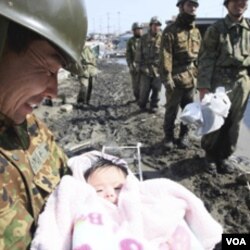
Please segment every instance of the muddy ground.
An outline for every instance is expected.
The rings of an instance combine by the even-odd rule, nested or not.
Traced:
[[[61,97],[55,100],[53,107],[42,105],[35,111],[47,124],[54,133],[59,144],[70,154],[69,150],[80,143],[84,143],[83,151],[94,149],[101,150],[103,145],[109,146],[122,145],[134,145],[138,142],[142,143],[141,153],[142,155],[142,164],[144,172],[144,178],[152,178],[160,176],[172,179],[182,184],[203,200],[207,208],[218,221],[223,225],[225,233],[250,233],[250,191],[245,179],[238,176],[242,173],[237,168],[234,174],[218,174],[214,176],[205,172],[203,160],[204,160],[204,153],[200,147],[200,140],[192,136],[192,145],[188,150],[183,150],[176,148],[172,151],[168,151],[163,147],[162,142],[164,135],[162,127],[163,125],[164,109],[163,105],[157,114],[147,113],[140,113],[136,104],[133,100],[129,74],[126,66],[110,61],[99,61],[99,66],[100,72],[94,86],[90,106],[76,105],[76,97],[79,87],[77,81],[70,76],[62,78],[59,88],[59,96],[66,94],[66,103],[74,105],[72,112],[64,112],[60,110],[62,101]],[[249,160],[244,158],[234,158],[234,162],[249,169]],[[178,133],[178,125],[177,123],[176,136]]]

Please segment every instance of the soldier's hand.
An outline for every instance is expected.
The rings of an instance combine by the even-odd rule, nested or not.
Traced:
[[[204,98],[205,94],[209,93],[209,89],[205,88],[201,88],[199,89],[200,95],[200,100],[202,100]]]
[[[131,72],[135,71],[135,68],[133,64],[130,64],[129,69]]]
[[[166,87],[172,90],[174,90],[175,86],[175,84],[173,80],[171,79],[172,80],[168,80],[165,84]]]

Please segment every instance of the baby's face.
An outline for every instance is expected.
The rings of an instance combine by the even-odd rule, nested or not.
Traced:
[[[125,175],[121,170],[116,167],[112,166],[109,167],[101,168],[95,171],[88,177],[87,182],[88,183],[95,188],[96,191],[99,196],[115,204],[117,204],[120,191],[124,184],[126,179]]]

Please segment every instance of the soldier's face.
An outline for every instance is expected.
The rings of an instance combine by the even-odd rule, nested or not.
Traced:
[[[247,8],[248,4],[248,1],[246,0],[230,0],[227,5],[228,12],[233,16],[236,17],[241,17],[244,13]]]
[[[195,15],[196,13],[197,7],[198,9],[198,4],[191,1],[185,1],[182,7],[182,10],[186,13],[190,15]]]
[[[158,33],[160,30],[161,26],[158,24],[153,23],[151,26],[151,32],[154,34]]]
[[[142,34],[142,29],[135,29],[134,31],[134,35],[139,36],[143,35]]]
[[[57,74],[63,63],[63,59],[55,48],[46,41],[44,40],[36,40],[31,43],[26,51],[19,53],[14,52],[8,48],[0,63],[0,77],[1,81],[0,86],[0,111],[15,122],[17,124],[22,123],[25,119],[27,114],[31,113],[35,105],[38,105],[46,97],[56,97],[57,93]]]

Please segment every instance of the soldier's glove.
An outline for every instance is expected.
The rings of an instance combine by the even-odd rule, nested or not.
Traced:
[[[170,80],[164,82],[165,87],[170,89],[173,90],[174,90],[175,86],[175,84],[173,80],[172,79],[168,79]]]
[[[207,88],[199,88],[200,95],[200,99],[201,101],[204,97],[206,93],[207,95],[209,93],[209,89]]]
[[[136,71],[136,68],[134,63],[131,63],[129,66],[129,70],[132,72]]]

